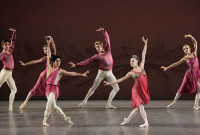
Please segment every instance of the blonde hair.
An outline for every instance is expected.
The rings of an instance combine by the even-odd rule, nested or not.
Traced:
[[[94,47],[97,45],[99,45],[103,43],[103,41],[97,41],[94,43]]]
[[[139,61],[139,57],[136,55],[132,55],[132,58],[134,58]]]

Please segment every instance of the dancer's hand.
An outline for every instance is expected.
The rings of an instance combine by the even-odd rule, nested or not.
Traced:
[[[188,34],[183,36],[186,38],[191,37],[193,36],[190,34]]]
[[[89,70],[84,73],[83,74],[84,77],[87,77],[87,74],[91,72]]]
[[[25,66],[26,66],[25,63],[21,62],[23,61],[18,61],[20,62],[20,65]]]
[[[49,40],[49,42],[51,42],[53,38],[51,37],[53,36],[45,36],[43,37],[47,40],[45,41]]]
[[[73,62],[69,62],[67,63],[71,65],[71,68],[76,67],[76,66]]]
[[[112,84],[106,81],[102,82],[106,85],[110,85]]]
[[[101,28],[95,30],[97,31],[95,32],[104,31],[104,28],[100,27]]]
[[[16,30],[12,28],[9,28],[10,31],[15,32],[16,32]]]
[[[161,66],[161,70],[162,68],[164,72],[165,71],[167,70],[167,67]]]
[[[143,35],[142,40],[145,44],[148,42],[148,37],[146,40],[144,37]]]

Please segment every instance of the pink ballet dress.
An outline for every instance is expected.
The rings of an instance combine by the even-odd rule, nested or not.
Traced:
[[[187,59],[187,63],[189,67],[189,68],[186,72],[182,83],[178,91],[179,94],[194,93],[197,91],[197,84],[200,77],[199,64],[197,56],[192,57],[194,58],[189,58]]]
[[[30,91],[33,97],[34,96],[41,96],[45,95],[45,83],[47,71],[47,69],[45,69],[40,75],[35,85]],[[47,59],[45,56],[45,62],[47,67]]]
[[[45,93],[46,97],[49,93],[54,93],[55,95],[56,101],[59,95],[59,80],[57,84],[54,84],[55,81],[57,76],[60,69],[58,69],[56,70],[50,74],[46,80],[46,89]]]
[[[141,105],[145,105],[148,104],[149,100],[150,100],[150,96],[148,86],[147,76],[145,71],[143,70],[140,72],[130,71],[135,73],[134,78],[135,80],[134,85],[132,89],[132,107],[135,108],[139,106],[141,103]]]

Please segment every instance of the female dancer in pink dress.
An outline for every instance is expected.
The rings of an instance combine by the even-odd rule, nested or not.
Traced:
[[[183,46],[183,50],[185,54],[185,56],[179,61],[170,65],[171,66],[166,67],[162,66],[161,68],[165,71],[169,69],[177,66],[184,62],[188,62],[187,63],[189,67],[189,68],[186,72],[181,86],[176,94],[175,98],[172,103],[167,106],[167,108],[169,108],[176,104],[177,101],[182,94],[190,93],[194,93],[197,92],[195,99],[194,107],[192,107],[196,110],[198,110],[200,108],[198,104],[199,103],[200,95],[200,77],[199,64],[197,56],[197,42],[192,35],[189,34],[184,36],[186,38],[191,38],[194,44],[194,52],[191,52],[191,49],[189,45],[185,45]]]
[[[59,95],[59,81],[63,75],[76,76],[82,76],[87,77],[87,74],[90,72],[88,71],[82,74],[74,72],[69,72],[65,70],[59,68],[61,61],[60,57],[56,55],[51,55],[50,46],[51,39],[49,40],[47,40],[48,45],[47,46],[47,69],[46,84],[46,88],[45,95],[46,95],[48,100],[46,105],[46,109],[44,113],[43,127],[44,126],[48,126],[50,125],[46,122],[50,114],[51,109],[54,108],[58,114],[60,114],[64,119],[67,123],[72,124],[73,124],[70,117],[67,117],[64,113],[61,108],[56,105],[56,101]]]
[[[32,96],[43,96],[45,93],[45,86],[46,72],[46,68],[40,75],[35,85],[30,91],[27,96],[26,99],[20,107],[20,109],[21,109],[25,108],[29,100]],[[45,56],[37,60],[33,60],[29,62],[25,63],[21,61],[19,61],[22,66],[25,66],[39,63],[44,62],[46,63],[46,67],[47,65],[47,57]],[[47,36],[51,39],[51,42],[54,52],[53,54],[56,55],[56,47],[52,37],[51,36]],[[44,45],[43,48],[44,53],[46,56],[47,52],[47,45]]]
[[[140,127],[148,127],[149,125],[147,117],[147,115],[144,109],[144,105],[145,105],[149,102],[150,98],[148,86],[147,76],[145,71],[144,68],[145,58],[147,47],[147,43],[148,39],[144,39],[144,37],[142,37],[142,41],[145,43],[144,48],[142,54],[142,59],[138,67],[138,64],[139,58],[135,55],[134,54],[130,60],[130,64],[133,68],[133,70],[129,72],[123,77],[122,78],[110,83],[104,81],[105,85],[110,85],[117,84],[131,77],[133,77],[135,80],[134,87],[133,85],[132,92],[132,107],[135,108],[130,114],[128,117],[129,118],[124,118],[124,121],[120,124],[123,125],[124,125],[130,122],[130,121],[140,110],[140,113],[145,122],[144,124],[140,125]]]
[[[87,101],[92,95],[103,80],[105,79],[110,82],[117,80],[112,72],[113,64],[113,60],[111,52],[110,41],[109,35],[105,29],[100,27],[100,28],[95,31],[99,32],[102,31],[104,38],[104,39],[106,43],[105,48],[102,41],[97,41],[94,43],[94,47],[95,47],[98,53],[90,58],[79,63],[75,64],[73,62],[69,62],[70,65],[71,63],[71,67],[84,66],[90,64],[94,62],[99,62],[99,68],[98,73],[96,77],[93,85],[89,90],[84,100],[78,106],[78,108],[82,108],[87,102]],[[115,84],[111,86],[113,88],[109,96],[109,97],[108,101],[106,105],[106,108],[111,109],[117,108],[111,104],[112,101],[115,96],[119,90],[118,84]]]
[[[8,82],[7,83],[11,91],[9,98],[9,111],[12,111],[13,109],[13,104],[16,92],[17,92],[17,90],[14,79],[13,80],[12,74],[14,67],[14,61],[12,53],[13,53],[15,44],[16,42],[16,30],[11,28],[8,30],[12,31],[12,35],[10,43],[8,40],[2,40],[1,44],[3,49],[3,50],[0,54],[0,59],[2,62],[4,66],[0,73],[0,87],[2,86],[4,82]]]

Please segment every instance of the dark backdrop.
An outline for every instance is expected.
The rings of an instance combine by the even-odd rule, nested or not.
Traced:
[[[62,59],[61,67],[69,71],[85,72],[88,69],[92,71],[88,78],[78,77],[63,77],[60,84],[61,99],[82,99],[86,94],[88,90],[92,85],[97,73],[98,67],[98,63],[83,67],[71,69],[67,63],[70,61],[77,62],[94,55],[96,51],[93,47],[93,43],[97,40],[103,40],[102,33],[95,33],[95,29],[101,26],[107,29],[111,39],[111,44],[114,61],[114,65],[113,72],[117,78],[124,76],[127,72],[131,70],[129,63],[130,58],[132,54],[137,54],[140,58],[144,43],[140,40],[143,35],[149,38],[145,67],[148,77],[151,99],[172,99],[177,91],[182,81],[187,65],[185,64],[165,72],[161,71],[160,65],[168,65],[181,59],[184,54],[181,47],[186,43],[193,45],[190,39],[184,39],[184,34],[190,33],[200,42],[200,35],[199,33],[200,27],[199,11],[200,1],[198,0],[136,0],[48,0],[33,1],[27,0],[8,0],[1,1],[0,14],[1,19],[0,24],[0,39],[9,39],[11,34],[8,30],[9,26],[17,29],[17,41],[14,52],[15,66],[13,77],[16,83],[18,90],[16,95],[16,99],[24,99],[37,80],[39,74],[43,71],[45,67],[44,63],[23,67],[17,62],[20,60],[27,62],[34,59],[38,59],[44,56],[42,47],[45,43],[43,36],[50,35],[54,38],[57,48],[57,54],[61,55]],[[120,84],[120,90],[116,97],[118,99],[131,99],[131,89],[135,80],[130,79]],[[101,85],[92,97],[92,99],[107,99],[112,87],[105,87]],[[0,89],[0,99],[8,99],[10,91],[6,83]],[[194,95],[183,96],[186,99],[194,99]]]

